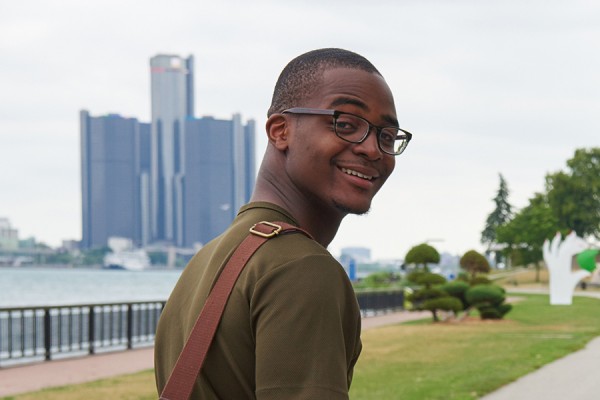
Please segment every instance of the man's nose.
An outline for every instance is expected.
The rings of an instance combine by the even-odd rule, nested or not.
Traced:
[[[375,128],[371,128],[369,132],[363,141],[359,143],[354,144],[353,149],[354,152],[370,160],[376,160],[381,159],[383,155],[378,144],[378,130]]]

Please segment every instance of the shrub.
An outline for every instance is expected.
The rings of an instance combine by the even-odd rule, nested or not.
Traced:
[[[421,270],[417,270],[410,272],[406,277],[407,280],[412,283],[417,284],[422,275],[426,274],[426,272]]]
[[[500,319],[513,308],[512,306],[507,304],[503,304],[505,300],[505,290],[499,286],[493,285],[476,285],[467,290],[465,297],[469,305],[477,308],[482,319]]]
[[[447,297],[448,296],[446,292],[439,288],[424,288],[414,292],[408,296],[408,300],[415,303],[419,303],[426,301],[426,300],[443,297]],[[416,307],[419,304],[415,304]]]
[[[481,319],[502,319],[506,313],[508,313],[513,307],[509,304],[500,304],[499,306],[495,307],[490,306],[486,306],[479,308],[479,311]]]
[[[452,311],[455,315],[464,308],[460,300],[454,297],[448,296],[425,300],[421,308],[432,312],[434,321],[438,321],[439,319],[437,315],[437,310]]]
[[[477,273],[488,273],[490,270],[490,266],[488,260],[481,254],[474,250],[470,250],[463,255],[460,260],[460,266],[465,270],[469,272],[473,278],[474,278]]]
[[[446,283],[440,286],[440,288],[451,296],[461,301],[463,310],[467,308],[468,304],[465,297],[466,292],[470,287],[468,283],[463,281],[456,280],[451,282]]]
[[[485,276],[476,276],[470,280],[470,284],[471,286],[482,285],[487,285],[492,284],[492,281],[490,280]]]
[[[469,278],[468,272],[467,274],[465,271],[460,271],[456,279],[458,281],[463,281],[469,283],[470,279]]]
[[[493,285],[477,285],[472,287],[466,292],[465,296],[468,303],[470,305],[478,307],[480,305],[484,306],[487,305],[495,306],[500,304],[504,301],[505,297],[503,290],[499,286]]]
[[[388,287],[394,282],[395,278],[394,273],[390,272],[378,272],[368,275],[363,281],[363,286],[367,288],[377,288]]]
[[[416,284],[425,286],[425,287],[429,288],[434,285],[444,284],[446,280],[442,275],[427,272],[419,271],[414,271],[407,276],[407,280]]]

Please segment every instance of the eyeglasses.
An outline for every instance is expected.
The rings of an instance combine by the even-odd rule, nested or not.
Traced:
[[[296,108],[285,109],[282,113],[313,115],[328,115],[333,117],[333,125],[335,134],[340,138],[348,142],[358,144],[365,141],[372,129],[375,129],[377,136],[377,142],[381,151],[387,154],[396,156],[401,154],[405,149],[412,138],[412,133],[394,126],[384,127],[379,127],[374,125],[367,120],[359,116],[349,113],[328,109]]]

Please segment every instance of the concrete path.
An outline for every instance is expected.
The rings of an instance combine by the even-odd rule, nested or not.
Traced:
[[[533,399],[552,400],[600,400],[600,378],[597,373],[600,363],[600,336],[589,342],[585,348],[544,366],[537,370],[517,380],[482,398],[482,400],[529,400]],[[507,288],[508,293],[535,293],[548,294],[548,287],[541,288]],[[576,290],[575,296],[580,296],[600,298],[600,292]]]
[[[546,400],[600,400],[600,378],[597,372],[600,365],[600,337],[592,340],[583,350],[572,353],[529,374],[517,380],[482,398],[484,400],[533,400],[537,399]]]
[[[65,359],[0,369],[0,397],[39,390],[44,388],[82,383],[125,374],[133,373],[153,368],[153,348],[146,348],[133,350],[100,354],[78,358]],[[363,331],[377,327],[412,320],[427,318],[431,316],[430,312],[398,312],[377,316],[362,318]]]

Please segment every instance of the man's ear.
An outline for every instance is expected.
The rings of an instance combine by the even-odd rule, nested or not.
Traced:
[[[268,119],[266,123],[266,130],[269,143],[279,150],[283,151],[287,150],[288,146],[288,138],[289,128],[288,121],[284,115],[280,114],[273,114]]]

